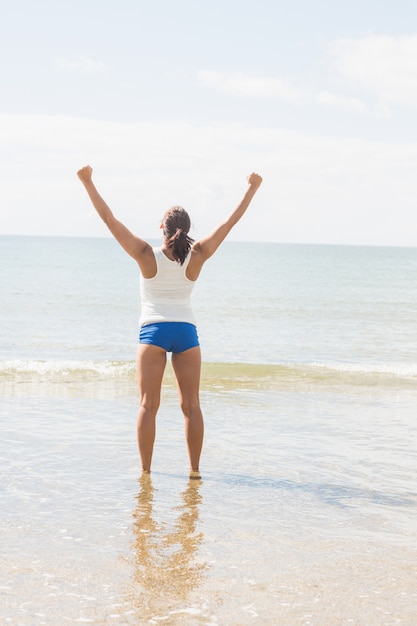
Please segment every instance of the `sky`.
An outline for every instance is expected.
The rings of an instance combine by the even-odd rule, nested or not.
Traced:
[[[94,167],[93,181],[118,218],[140,237],[160,237],[159,224],[166,209],[178,203],[191,214],[194,238],[203,237],[231,212],[246,191],[246,176],[253,170],[263,175],[263,183],[247,212],[229,238],[241,241],[367,245],[417,246],[417,3],[413,0],[352,0],[348,1],[322,0],[210,0],[70,0],[15,0],[4,4],[0,26],[0,234],[87,236],[109,236],[91,205],[75,172],[86,163]]]

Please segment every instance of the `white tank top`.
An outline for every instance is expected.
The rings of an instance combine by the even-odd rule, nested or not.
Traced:
[[[181,322],[196,323],[191,306],[191,293],[195,282],[186,277],[186,270],[192,254],[189,253],[183,265],[169,259],[160,248],[153,248],[157,267],[156,275],[152,278],[146,279],[141,275],[140,283],[141,305],[140,326],[151,323],[160,322]]]

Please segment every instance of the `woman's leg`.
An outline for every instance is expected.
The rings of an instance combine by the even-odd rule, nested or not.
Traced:
[[[138,417],[137,428],[138,446],[142,464],[142,468],[144,472],[150,472],[156,429],[156,416],[160,402],[161,385],[167,358],[165,350],[157,346],[146,344],[139,344],[137,350],[137,369],[140,407]]]
[[[203,443],[204,427],[203,418],[200,406],[199,394],[201,363],[201,353],[199,347],[195,347],[180,353],[176,353],[172,355],[172,363],[177,381],[180,402],[185,421],[185,431],[191,470],[195,472],[199,472],[199,462]]]

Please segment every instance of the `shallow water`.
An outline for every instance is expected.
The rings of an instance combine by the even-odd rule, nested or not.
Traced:
[[[123,624],[371,624],[413,624],[417,618],[416,559],[416,528],[417,498],[415,480],[417,427],[410,408],[417,400],[415,391],[387,392],[376,400],[373,389],[345,398],[333,393],[241,390],[203,391],[206,431],[202,481],[188,481],[185,444],[174,389],[167,385],[159,421],[152,478],[140,481],[134,434],[135,395],[130,394],[90,398],[80,386],[57,395],[12,394],[4,400],[1,411],[2,503],[1,616],[5,623],[28,625],[66,623]],[[54,386],[54,394],[65,386]]]

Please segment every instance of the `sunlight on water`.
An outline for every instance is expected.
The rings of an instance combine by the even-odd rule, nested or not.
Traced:
[[[412,624],[416,614],[417,593],[415,587],[417,492],[415,482],[416,452],[416,424],[410,406],[415,406],[415,392],[386,394],[383,406],[373,394],[347,397],[343,403],[332,394],[239,390],[203,391],[207,433],[202,465],[203,481],[189,481],[182,423],[174,389],[166,388],[160,412],[153,475],[140,479],[134,432],[136,397],[91,398],[87,380],[84,398],[78,385],[78,397],[37,397],[18,394],[6,398],[1,409],[1,449],[3,472],[2,570],[0,615],[5,623],[29,626],[60,623],[193,625],[197,624],[272,625],[356,623],[377,626],[384,624]]]

